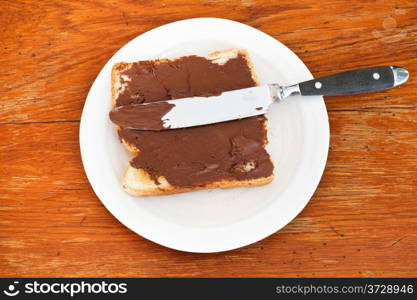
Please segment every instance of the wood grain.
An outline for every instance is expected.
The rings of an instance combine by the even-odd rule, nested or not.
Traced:
[[[389,1],[349,1],[339,0],[317,1],[308,0],[254,1],[177,0],[166,1],[0,1],[0,10],[0,202],[0,276],[158,276],[187,277],[197,276],[246,277],[364,276],[417,276],[417,80],[417,7],[415,0]],[[180,19],[209,16],[233,19],[253,26],[280,40],[295,52],[316,76],[363,66],[389,64],[406,66],[411,72],[411,80],[402,87],[385,92],[342,98],[326,97],[331,129],[331,145],[327,167],[319,187],[306,208],[296,219],[278,233],[255,244],[229,252],[203,255],[179,252],[161,247],[138,236],[119,223],[101,204],[91,189],[83,170],[79,152],[78,137],[79,121],[84,101],[91,84],[106,61],[129,40],[150,29]]]

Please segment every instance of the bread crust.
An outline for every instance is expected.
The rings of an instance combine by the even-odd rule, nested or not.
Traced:
[[[208,189],[221,188],[225,189],[229,188],[251,186],[258,186],[270,183],[274,178],[274,174],[268,177],[245,180],[222,180],[195,187],[181,187],[173,186],[167,181],[165,177],[161,176],[158,179],[159,185],[152,180],[150,175],[143,169],[136,169],[129,165],[122,179],[122,186],[125,191],[134,196],[149,196],[164,195],[188,192]],[[206,58],[211,60],[216,63],[223,64],[229,59],[241,55],[244,57],[250,69],[252,78],[258,86],[259,82],[254,72],[253,65],[246,51],[241,49],[226,49],[228,50],[216,51],[209,54]],[[123,86],[120,81],[121,73],[133,64],[122,62],[114,65],[111,72],[111,85],[112,105],[114,108],[119,93],[123,90]],[[134,146],[122,139],[122,143],[130,154],[134,155],[138,155],[141,151]],[[167,59],[156,60],[157,63],[167,62]],[[263,124],[267,131],[267,122],[266,119]],[[115,127],[120,130],[118,126]]]
[[[160,176],[157,180],[162,183],[159,185],[154,184],[148,173],[142,169],[135,169],[129,165],[122,179],[122,186],[125,191],[134,196],[149,196],[164,195],[188,192],[209,189],[221,188],[224,189],[238,187],[261,186],[269,183],[274,179],[274,175],[255,179],[245,180],[224,180],[218,181],[201,186],[191,187],[178,187],[170,185],[164,177]],[[142,187],[137,187],[137,182],[141,182]],[[149,187],[143,185],[145,183],[147,183]]]

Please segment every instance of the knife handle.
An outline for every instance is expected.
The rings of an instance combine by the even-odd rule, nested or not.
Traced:
[[[339,95],[354,94],[388,89],[399,85],[407,81],[409,74],[407,70],[403,68],[394,66],[376,66],[378,67],[373,67],[354,70],[338,73],[303,82],[299,84],[299,87],[301,95],[309,96],[318,95]]]

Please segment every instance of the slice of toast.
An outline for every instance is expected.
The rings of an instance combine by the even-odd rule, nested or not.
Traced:
[[[270,165],[271,172],[266,175],[248,178],[238,178],[230,176],[212,181],[198,182],[198,184],[177,185],[170,183],[165,176],[157,174],[151,174],[143,168],[135,168],[130,163],[122,179],[122,187],[130,194],[137,196],[144,196],[172,194],[206,189],[221,188],[227,188],[247,186],[254,186],[266,184],[273,180],[273,164],[265,150],[266,156],[266,163]],[[111,91],[112,95],[112,106],[125,105],[131,103],[140,103],[135,95],[128,99],[124,98],[124,103],[120,101],[120,97],[129,86],[132,80],[126,75],[126,71],[130,70],[134,63],[122,63],[114,64],[111,75],[112,87]],[[230,49],[223,51],[219,51],[212,53],[205,58],[213,63],[219,65],[224,65],[230,60],[238,57],[243,57],[250,72],[251,79],[255,86],[259,84],[254,73],[252,64],[246,51],[238,49]],[[141,155],[141,150],[133,142],[129,141],[121,133],[127,129],[117,128],[122,142],[128,151],[136,158]],[[264,148],[267,142],[266,136],[267,126],[267,122],[265,117],[256,117],[262,128],[261,136],[262,146]],[[243,170],[250,172],[257,165],[252,161],[244,161]],[[152,61],[153,64],[161,64],[176,61],[174,60],[161,59],[161,60]],[[230,122],[241,122],[239,120]],[[142,143],[146,143],[145,139]],[[145,64],[149,62],[142,62]]]

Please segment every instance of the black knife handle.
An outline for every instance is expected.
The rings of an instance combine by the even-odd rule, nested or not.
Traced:
[[[388,66],[376,66],[378,67],[373,67],[354,70],[344,72],[322,77],[315,79],[303,82],[299,84],[301,95],[311,96],[316,95],[335,95],[354,94],[366,92],[382,90],[391,88],[402,83],[398,83],[397,72],[398,70],[405,71],[408,79],[408,72],[403,68]]]

